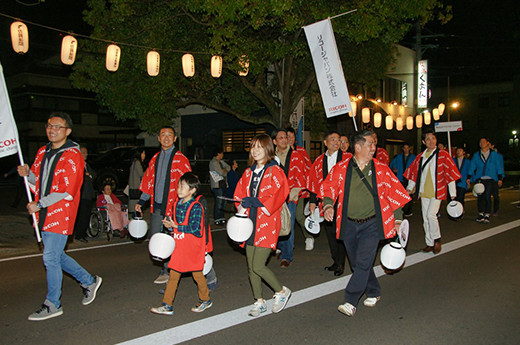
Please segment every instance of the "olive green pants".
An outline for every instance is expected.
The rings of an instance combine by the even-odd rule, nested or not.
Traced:
[[[276,292],[282,291],[283,287],[278,280],[275,275],[266,265],[267,260],[271,252],[270,248],[257,247],[248,245],[246,245],[246,254],[248,266],[249,276],[254,298],[258,299],[262,298],[262,279]]]

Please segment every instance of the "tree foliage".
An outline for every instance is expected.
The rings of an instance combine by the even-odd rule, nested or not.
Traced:
[[[72,77],[74,86],[96,92],[101,102],[121,119],[136,119],[142,129],[151,131],[175,117],[177,109],[193,104],[200,104],[235,116],[240,119],[253,123],[285,124],[300,98],[317,92],[314,69],[302,27],[312,23],[357,8],[355,13],[335,18],[332,22],[347,80],[371,85],[383,77],[392,59],[393,45],[400,40],[415,20],[430,21],[441,6],[437,0],[403,0],[399,1],[379,0],[232,0],[161,0],[88,0],[89,9],[85,13],[85,21],[93,27],[92,38],[101,38],[119,43],[122,50],[119,70],[113,73],[106,71],[104,62],[107,43],[88,39],[81,50],[90,52],[78,57]],[[161,55],[160,75],[151,78],[146,72],[146,50],[142,46],[158,50]],[[195,56],[196,74],[190,79],[182,75],[181,55],[189,51]],[[215,79],[210,76],[209,67],[212,54],[220,54],[225,59],[222,78]],[[242,55],[246,55],[250,62],[249,74],[245,77],[238,76],[237,71],[241,69],[239,62]]]

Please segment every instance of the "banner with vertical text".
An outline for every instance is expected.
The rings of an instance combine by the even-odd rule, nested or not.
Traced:
[[[330,19],[326,19],[304,27],[305,32],[313,60],[319,87],[327,118],[352,112],[348,90],[339,55]]]
[[[1,77],[0,86],[0,158],[13,154],[18,153],[18,134],[11,107],[3,72],[3,68],[0,64],[0,73]]]

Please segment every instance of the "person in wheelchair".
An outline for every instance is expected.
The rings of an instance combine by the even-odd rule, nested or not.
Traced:
[[[119,231],[121,238],[124,238],[128,233],[127,227],[129,222],[126,210],[123,210],[123,203],[118,199],[114,193],[112,193],[112,189],[110,183],[103,186],[102,194],[98,195],[96,203],[96,207],[106,209],[111,226],[114,231]]]

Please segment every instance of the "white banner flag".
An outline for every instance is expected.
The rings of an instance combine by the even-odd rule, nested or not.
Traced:
[[[5,81],[3,73],[3,68],[0,63],[0,72],[1,76],[0,87],[0,158],[13,154],[18,153],[18,133],[12,112]]]
[[[319,87],[327,117],[332,117],[347,113],[352,111],[350,101],[348,90],[341,63],[330,19],[326,19],[304,27],[305,32],[313,60]]]

